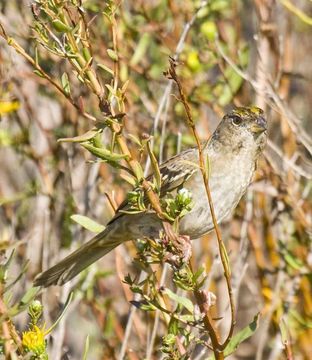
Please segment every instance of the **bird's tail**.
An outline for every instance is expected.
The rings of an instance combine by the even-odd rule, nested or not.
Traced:
[[[88,242],[58,263],[49,269],[43,272],[36,277],[33,285],[47,287],[53,285],[62,285],[70,280],[90,265],[100,258],[111,251],[121,243],[116,239],[111,238],[108,234],[110,231],[109,227],[108,227]]]

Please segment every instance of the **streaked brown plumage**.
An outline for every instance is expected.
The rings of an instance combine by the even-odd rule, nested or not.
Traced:
[[[209,140],[203,144],[205,153],[209,158],[210,170],[209,183],[217,220],[220,223],[234,209],[249,185],[256,166],[256,162],[265,145],[266,139],[266,121],[261,109],[254,107],[247,108],[237,108],[225,116]],[[162,227],[162,223],[153,211],[132,215],[119,212],[128,207],[125,201],[119,208],[114,217],[107,225],[106,229],[53,267],[37,276],[34,283],[38,286],[62,285],[71,279],[88,266],[109,252],[121,243],[125,241],[146,237],[157,238]],[[180,188],[186,188],[191,192],[194,205],[191,211],[181,219],[179,229],[181,235],[186,235],[193,239],[200,237],[213,229],[212,221],[201,173],[198,166],[198,148],[191,148],[168,160],[160,166],[162,178],[161,197]]]

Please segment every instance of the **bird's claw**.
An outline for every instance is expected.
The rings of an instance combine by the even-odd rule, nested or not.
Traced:
[[[192,249],[191,244],[190,237],[185,235],[179,235],[174,232],[172,226],[168,223],[164,226],[165,230],[165,234],[163,239],[163,243],[168,247],[169,244],[172,245],[165,258],[165,261],[175,266],[181,266],[181,264],[186,263],[190,260],[192,253]]]

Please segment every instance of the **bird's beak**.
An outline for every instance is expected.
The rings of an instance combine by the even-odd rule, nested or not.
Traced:
[[[267,130],[267,123],[264,117],[261,116],[260,115],[252,125],[251,127],[251,131],[254,133],[261,133]]]

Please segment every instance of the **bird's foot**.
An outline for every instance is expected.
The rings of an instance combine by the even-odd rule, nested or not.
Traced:
[[[182,261],[182,262],[186,263],[190,260],[192,253],[192,248],[191,244],[190,237],[186,235],[179,235],[175,240],[174,245],[175,249],[179,251],[178,252]]]
[[[163,225],[165,231],[163,239],[162,238],[163,244],[168,248],[168,252],[164,260],[175,266],[179,266],[188,262],[191,257],[192,253],[191,241],[189,236],[177,234],[170,223],[164,222]]]

